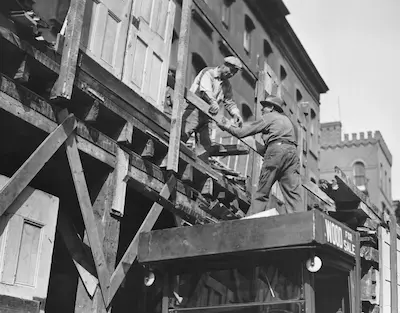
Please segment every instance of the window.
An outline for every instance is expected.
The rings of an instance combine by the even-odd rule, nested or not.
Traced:
[[[389,183],[388,190],[389,188],[388,193],[389,199],[391,199],[391,178],[389,178]]]
[[[230,25],[230,20],[231,8],[232,0],[226,0],[222,1],[221,13],[221,17],[222,23],[225,27],[227,29],[229,29]]]
[[[192,83],[197,75],[198,75],[203,68],[207,67],[207,65],[206,63],[200,55],[196,53],[193,53],[192,56],[192,68],[191,79],[190,83]]]
[[[387,187],[388,183],[387,171],[385,171],[384,186],[384,191],[387,195],[388,189]]]
[[[381,162],[380,164],[379,176],[380,178],[380,187],[383,188],[383,179],[382,181],[383,173],[383,166]]]
[[[242,115],[245,122],[249,120],[253,115],[251,108],[245,103],[242,103]]]
[[[365,166],[363,162],[358,161],[354,163],[353,168],[354,177],[356,186],[366,186],[366,185]]]
[[[312,108],[310,111],[311,122],[310,120],[310,131],[311,135],[314,135],[315,131],[316,114],[316,113]]]
[[[281,65],[280,68],[280,80],[281,82],[286,79],[287,75],[287,73],[284,67]]]
[[[263,45],[264,63],[264,69],[265,73],[268,73],[269,71],[268,58],[272,53],[272,48],[268,41],[266,40],[265,39]],[[271,83],[269,79],[265,79],[264,85],[264,89],[268,91],[269,92],[271,92],[270,87],[269,87]]]
[[[246,15],[245,16],[245,27],[243,41],[243,45],[245,52],[249,55],[251,51],[251,35],[253,31],[255,28],[255,26],[251,19]]]
[[[271,46],[267,40],[264,40],[263,47],[264,57],[266,58],[271,54],[273,53],[272,47]]]
[[[297,88],[296,91],[296,102],[300,102],[303,98],[303,97],[301,93]]]

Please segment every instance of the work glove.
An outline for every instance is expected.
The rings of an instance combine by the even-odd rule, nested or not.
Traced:
[[[214,103],[211,104],[209,109],[209,113],[212,115],[216,115],[217,114],[219,110],[219,106],[218,104],[214,102]]]
[[[241,128],[243,124],[243,119],[240,114],[234,114],[234,117],[233,115],[235,125],[237,125],[237,127]]]

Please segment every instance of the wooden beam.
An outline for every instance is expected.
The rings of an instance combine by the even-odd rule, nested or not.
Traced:
[[[232,220],[214,224],[201,225],[197,225],[190,227],[185,227],[157,230],[142,234],[140,239],[138,260],[143,263],[163,261],[176,261],[188,258],[198,258],[199,260],[204,257],[225,257],[230,253],[247,253],[250,251],[262,250],[272,248],[308,244],[314,241],[318,236],[322,237],[322,234],[314,234],[316,227],[314,218],[314,214],[318,214],[317,210],[308,212],[296,213],[263,218]]]
[[[152,139],[148,139],[144,148],[143,152],[141,153],[141,157],[145,159],[150,159],[154,157],[155,152],[154,141]]]
[[[84,91],[89,86],[106,97],[104,104],[106,107],[120,115],[122,114],[126,117],[135,122],[135,127],[138,127],[141,131],[145,132],[150,128],[167,137],[171,125],[168,118],[160,111],[148,105],[148,103],[138,96],[89,57],[82,53],[81,56],[82,60],[81,69],[75,82],[78,88]],[[16,35],[6,31],[2,32],[0,27],[0,43],[10,44],[27,53],[44,66],[55,73],[59,73],[59,65],[54,58],[38,50],[28,43],[19,39]],[[221,187],[226,189],[234,196],[238,196],[243,204],[247,206],[249,203],[244,193],[232,185],[218,173],[211,169],[211,167],[199,160],[194,161],[192,152],[181,142],[180,149],[180,156],[184,161],[189,163],[195,167],[199,172],[215,177]],[[102,158],[110,161],[105,154]],[[202,100],[196,97],[200,102]]]
[[[179,156],[179,150],[181,138],[182,117],[183,113],[185,100],[184,97],[186,79],[189,39],[191,22],[192,12],[192,0],[182,0],[182,8],[179,40],[178,47],[177,65],[176,78],[174,90],[172,115],[167,164],[167,170],[178,172]]]
[[[40,302],[35,300],[31,300],[14,297],[6,295],[0,295],[0,312],[5,313],[18,313],[22,312],[27,313],[39,313],[41,312],[40,307]]]
[[[113,197],[111,209],[112,213],[120,217],[124,215],[125,202],[127,183],[127,177],[129,170],[129,155],[121,149],[119,148],[116,155],[116,166],[114,172],[114,183],[112,187],[113,189]]]
[[[82,282],[90,296],[93,297],[95,291],[98,284],[98,280],[96,276],[93,276],[96,272],[87,256],[82,240],[79,236],[68,216],[64,214],[60,211],[57,225],[57,229],[60,233],[67,248],[71,256]]]
[[[16,73],[13,78],[20,83],[26,83],[29,81],[30,75],[30,69],[28,63],[28,57],[29,56],[25,55],[23,60],[22,60],[20,65]]]
[[[212,115],[208,112],[209,106],[207,103],[188,90],[186,92],[186,100],[188,101],[204,113],[213,120],[218,123],[227,124],[228,122],[221,111],[220,113],[216,115]],[[255,139],[252,137],[246,137],[248,138],[238,139],[255,152],[262,156],[260,152],[264,146],[264,145],[259,139]]]
[[[0,108],[42,130],[49,133],[55,129],[58,125],[54,122],[56,118],[54,114],[52,106],[44,100],[31,92],[24,87],[17,85],[4,76],[0,76],[1,80],[0,93]],[[78,135],[76,138],[79,149],[87,154],[112,167],[116,166],[115,156],[118,146],[114,141],[100,133],[94,139],[88,126],[78,121],[76,130]],[[158,182],[161,187],[164,182],[163,171],[155,165],[142,159],[136,154],[123,147],[122,148],[130,155],[132,167],[132,177],[140,178],[140,182],[146,184],[151,184]],[[213,177],[215,172],[215,183],[226,192],[229,197],[234,197],[238,198],[240,205],[246,208],[249,204],[245,193],[239,189],[233,186],[217,172],[213,171],[207,166],[202,163],[191,161],[189,165],[204,173],[212,171]],[[192,197],[187,193],[195,191],[191,188],[184,187],[182,183],[178,183],[178,190],[189,197]],[[190,158],[181,153],[181,155],[186,161],[190,161]],[[181,197],[182,201],[185,197]],[[155,141],[156,139],[152,136]]]
[[[398,246],[397,231],[397,222],[396,217],[392,212],[390,215],[389,227],[390,225],[390,274],[391,296],[391,313],[399,313],[399,295],[398,274],[398,249],[397,244]]]
[[[133,137],[134,131],[133,123],[127,120],[121,131],[118,137],[117,142],[119,143],[128,144],[132,144]]]
[[[236,155],[245,155],[249,154],[249,148],[244,145],[240,144],[232,144],[226,145],[220,144],[216,144],[211,147],[210,156],[218,156],[222,157]]]
[[[361,201],[366,205],[364,206],[360,206],[361,209],[365,211],[365,212],[370,218],[374,220],[381,221],[383,216],[383,215],[377,207],[371,203],[370,198],[358,189],[355,185],[347,176],[342,170],[341,170],[336,165],[334,169],[335,171],[335,178],[345,185],[346,185],[349,190]]]
[[[18,196],[28,185],[31,181],[47,162],[67,139],[76,127],[76,121],[74,116],[70,114],[63,119],[63,122],[50,134],[47,137],[31,155],[25,162],[14,174],[0,191],[0,217]]]
[[[263,161],[263,157],[257,153],[253,149],[249,156],[248,162],[249,169],[248,173],[251,175],[249,183],[251,184],[251,189],[247,191],[252,195],[252,201],[254,201],[254,196],[256,191],[258,187],[259,178],[261,169],[261,164]],[[254,116],[256,120],[262,117],[261,109],[260,101],[263,101],[265,96],[265,71],[258,71],[258,80],[256,85],[255,94],[255,99]],[[257,139],[260,140],[260,137]]]
[[[96,197],[93,204],[93,209],[100,239],[104,250],[106,265],[110,273],[115,269],[119,239],[120,218],[116,218],[110,213],[112,201],[112,187],[114,183],[114,173],[107,171],[89,186],[92,197]],[[88,296],[84,286],[79,281],[76,293],[75,309],[74,313],[99,312],[109,312],[102,298],[101,288],[97,288],[93,297]],[[89,247],[88,233],[85,231],[83,239],[85,245]]]
[[[65,32],[64,44],[62,54],[59,76],[51,92],[51,99],[60,98],[71,99],[72,91],[74,83],[79,49],[80,45],[81,34],[86,0],[71,0],[67,17],[67,24]]]
[[[143,232],[149,232],[153,227],[162,211],[163,207],[159,203],[154,203],[140,227],[130,244],[119,263],[111,277],[110,284],[109,295],[107,307],[109,306],[122,282],[127,274],[131,266],[135,260],[137,256],[138,245],[139,239],[139,235]],[[174,191],[176,184],[176,179],[172,174],[171,176],[160,192],[159,196],[168,199]]]
[[[302,186],[325,204],[324,206],[324,210],[331,212],[336,212],[336,207],[334,201],[315,184],[312,182],[306,182],[302,183]]]
[[[103,298],[105,304],[107,303],[109,282],[110,275],[108,271],[101,242],[94,216],[93,209],[80,158],[75,136],[70,136],[66,142],[66,152],[77,196],[86,230],[97,272]],[[59,113],[58,117],[61,121],[68,110],[64,110]]]

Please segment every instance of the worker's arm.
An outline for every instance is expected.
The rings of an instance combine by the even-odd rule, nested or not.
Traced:
[[[207,103],[211,105],[214,104],[218,104],[214,96],[213,87],[213,79],[209,72],[205,72],[201,79],[199,83],[199,92],[201,96]]]
[[[239,138],[242,138],[260,133],[267,127],[267,125],[266,121],[262,118],[253,122],[243,124],[241,128],[233,126],[225,127],[223,125],[219,125],[220,127],[221,128],[229,132],[235,136]]]
[[[232,87],[229,81],[226,81],[224,87],[223,86],[224,92],[224,106],[231,116],[240,115],[240,112],[234,100],[233,99],[233,94]]]

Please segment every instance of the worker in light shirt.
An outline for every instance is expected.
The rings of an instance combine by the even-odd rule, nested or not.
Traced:
[[[274,96],[268,96],[264,101],[260,101],[262,108],[262,116],[255,121],[246,123],[240,128],[221,122],[218,126],[239,138],[242,138],[260,133],[264,143],[264,158],[260,174],[258,188],[254,196],[254,199],[246,216],[248,216],[265,211],[269,209],[268,205],[271,188],[276,181],[279,182],[286,205],[286,213],[298,212],[303,210],[302,201],[300,191],[301,185],[300,166],[300,162],[297,149],[297,134],[296,129],[288,117],[283,112],[282,106],[284,102],[281,98]]]
[[[238,71],[242,69],[242,63],[237,57],[229,56],[224,59],[224,63],[217,67],[208,67],[203,69],[196,77],[190,89],[190,91],[198,96],[210,105],[209,113],[215,115],[219,112],[220,106],[224,105],[229,114],[233,117],[236,124],[240,127],[243,122],[240,112],[233,98],[232,87],[229,79],[233,77]],[[195,139],[196,143],[195,150],[197,156],[204,161],[208,163],[208,159],[211,146],[211,133],[213,121],[204,113],[191,104],[187,104],[182,117],[182,123],[181,138],[183,142],[187,142],[191,135],[195,132]]]

